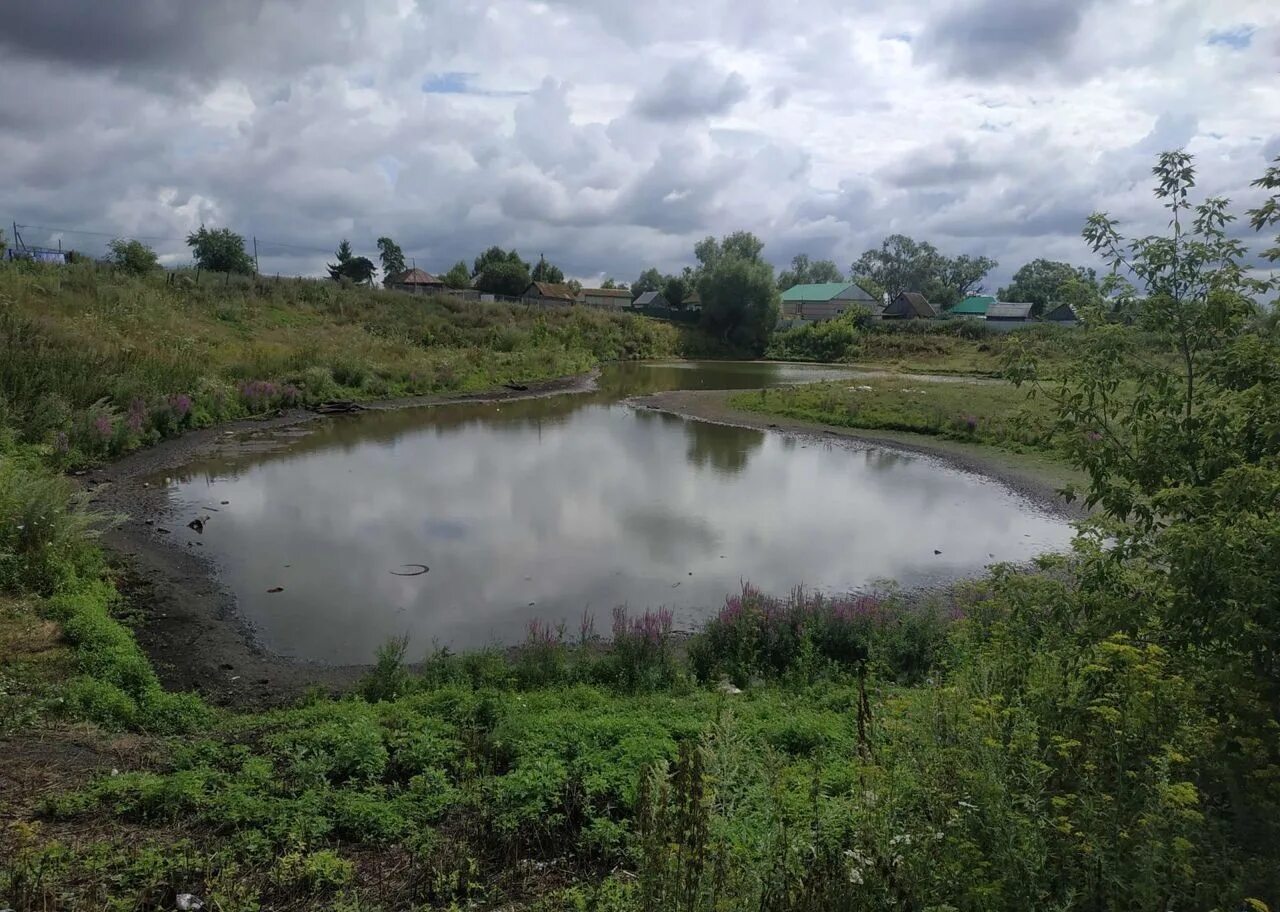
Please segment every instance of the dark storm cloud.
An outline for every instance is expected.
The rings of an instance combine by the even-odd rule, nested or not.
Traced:
[[[929,148],[919,149],[884,170],[884,176],[894,185],[901,188],[920,188],[971,183],[985,179],[996,173],[997,167],[993,161],[984,159],[981,147],[957,140],[941,148]]]
[[[962,0],[961,4],[938,18],[927,27],[920,43],[920,61],[938,60],[949,72],[974,78],[1008,77],[1040,68],[1053,68],[1070,48],[1091,0]]]
[[[176,84],[188,79],[205,81],[238,66],[284,71],[296,66],[332,59],[339,47],[357,42],[362,15],[356,5],[298,0],[220,0],[216,3],[158,0],[44,0],[38,3],[7,4],[0,29],[0,47],[25,58],[48,60],[84,69],[113,69],[130,78],[163,72]]]
[[[725,114],[746,98],[749,92],[745,79],[737,71],[725,72],[701,60],[693,60],[675,64],[658,83],[637,95],[633,109],[641,116],[651,120],[672,122],[690,120]]]

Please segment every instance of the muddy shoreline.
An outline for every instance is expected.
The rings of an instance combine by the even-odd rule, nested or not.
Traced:
[[[1043,457],[1005,452],[988,447],[905,432],[869,430],[821,424],[787,417],[752,412],[732,407],[728,400],[746,390],[676,390],[625,399],[627,405],[701,421],[785,434],[802,439],[859,448],[872,447],[888,448],[935,458],[956,469],[994,479],[1027,499],[1039,508],[1071,520],[1083,519],[1088,514],[1079,501],[1069,505],[1058,493],[1062,486],[1079,478],[1071,469]]]
[[[92,508],[117,518],[101,539],[115,568],[127,620],[167,689],[197,691],[213,704],[241,709],[265,708],[292,703],[313,687],[334,693],[349,688],[368,668],[364,665],[330,665],[283,657],[260,646],[251,627],[237,611],[234,596],[220,584],[215,565],[198,548],[180,545],[168,531],[191,518],[172,514],[163,484],[152,484],[149,479],[201,457],[217,454],[227,455],[282,445],[316,422],[347,420],[348,414],[323,415],[306,409],[288,409],[263,418],[245,419],[191,432],[128,455],[115,462],[78,476]],[[529,384],[527,390],[499,390],[375,401],[360,403],[364,412],[466,403],[498,402],[595,391],[598,369],[587,373]]]

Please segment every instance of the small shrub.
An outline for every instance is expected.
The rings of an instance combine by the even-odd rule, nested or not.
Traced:
[[[565,680],[567,669],[567,650],[563,625],[554,627],[548,622],[535,619],[529,622],[525,643],[520,647],[514,670],[517,681],[524,687],[543,687]]]
[[[637,617],[629,616],[627,609],[620,605],[613,611],[612,638],[608,654],[601,664],[613,682],[626,690],[650,690],[669,685],[676,677],[676,667],[671,647],[673,614],[670,609],[647,610]]]
[[[373,668],[365,677],[359,685],[360,692],[368,702],[379,702],[394,699],[408,692],[410,688],[410,677],[404,666],[404,659],[410,638],[406,635],[393,637],[378,648]]]
[[[755,676],[774,679],[795,675],[811,678],[827,667],[846,673],[866,664],[874,664],[889,677],[918,682],[933,664],[946,636],[945,623],[927,606],[900,607],[868,594],[833,599],[797,588],[783,601],[746,584],[739,595],[730,596],[721,612],[689,643],[689,660],[694,673],[705,682],[725,677],[742,687]]]
[[[331,850],[319,850],[307,853],[295,851],[287,853],[278,859],[272,870],[271,877],[275,885],[282,890],[304,890],[321,894],[330,893],[350,883],[354,875],[354,864]]]

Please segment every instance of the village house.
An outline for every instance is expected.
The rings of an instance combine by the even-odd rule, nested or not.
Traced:
[[[1032,304],[994,301],[987,307],[985,318],[988,322],[1011,323],[1026,322],[1030,320]]]
[[[631,294],[629,290],[616,288],[584,288],[579,292],[578,302],[584,305],[617,309],[625,308],[631,304]]]
[[[433,293],[443,291],[445,287],[443,280],[421,269],[414,267],[388,276],[384,283],[387,288],[393,290],[414,293]]]
[[[633,303],[633,306],[639,308],[668,308],[670,305],[662,294],[657,291],[647,291],[638,296]]]
[[[872,295],[855,283],[836,282],[794,285],[781,293],[781,319],[785,321],[797,320],[811,322],[828,320],[840,315],[849,307],[855,305],[866,309],[878,317],[884,309],[884,304]]]
[[[970,295],[947,311],[948,315],[985,318],[989,306],[995,302],[995,297],[983,295]]]
[[[701,298],[696,290],[690,290],[685,296],[682,302],[682,306],[685,310],[693,312],[700,312],[702,307]]]
[[[925,297],[921,293],[902,291],[886,306],[882,314],[883,319],[931,319],[937,316],[936,311]]]
[[[578,298],[575,290],[569,284],[541,282],[535,281],[528,285],[521,296],[524,304],[538,304],[546,306],[573,306]]]
[[[1064,302],[1054,307],[1042,316],[1046,322],[1053,322],[1062,325],[1076,325],[1079,321],[1078,316],[1070,304]]]

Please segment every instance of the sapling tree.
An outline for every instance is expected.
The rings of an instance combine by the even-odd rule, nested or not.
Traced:
[[[1087,503],[1146,532],[1169,519],[1173,492],[1209,485],[1233,464],[1257,454],[1238,447],[1238,433],[1250,420],[1239,412],[1221,368],[1241,344],[1256,306],[1249,297],[1263,286],[1245,273],[1245,246],[1226,232],[1232,217],[1223,198],[1211,198],[1193,205],[1189,195],[1196,182],[1191,156],[1180,151],[1163,153],[1153,171],[1157,181],[1155,193],[1169,213],[1169,232],[1130,239],[1121,236],[1117,222],[1102,212],[1091,215],[1082,234],[1111,270],[1103,281],[1103,291],[1135,318],[1134,328],[1107,322],[1100,299],[1082,299],[1082,316],[1087,326],[1082,352],[1053,383],[1038,382],[1035,363],[1015,344],[1010,377],[1033,386],[1033,395],[1047,397],[1055,407],[1054,430],[1072,458],[1088,475]]]

